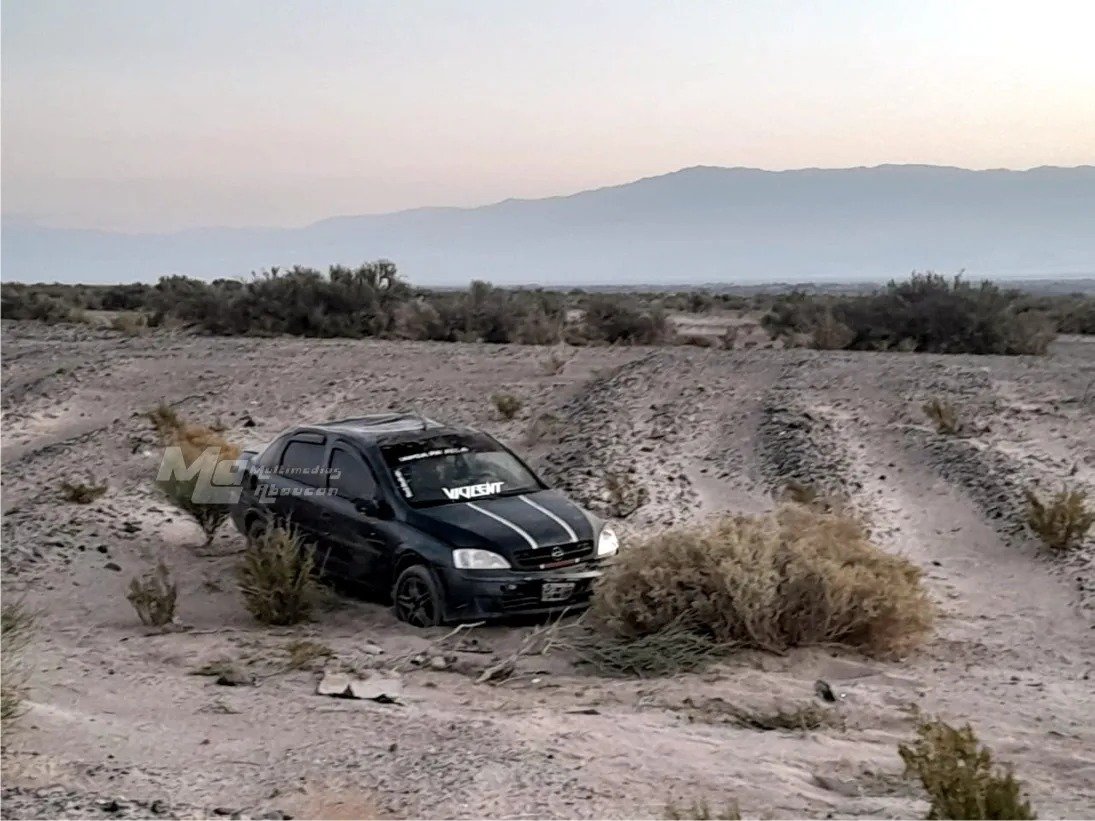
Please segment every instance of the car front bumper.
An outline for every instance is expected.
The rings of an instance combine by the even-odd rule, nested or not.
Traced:
[[[568,609],[576,610],[585,608],[590,600],[593,584],[603,573],[603,562],[587,562],[580,565],[554,571],[538,572],[513,570],[473,571],[450,568],[441,568],[439,574],[444,592],[446,621],[463,621],[494,618],[516,615],[548,614]],[[574,584],[573,590],[567,598],[553,601],[543,601],[544,584]]]

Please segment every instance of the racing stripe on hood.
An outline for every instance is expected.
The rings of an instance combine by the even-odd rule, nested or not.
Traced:
[[[518,496],[519,499],[547,516],[563,528],[571,542],[576,542],[580,540],[573,528],[557,515],[526,496]]]
[[[466,506],[506,526],[524,538],[533,549],[539,548],[541,545],[526,531],[513,522],[493,512],[487,510],[471,502],[467,502]]]

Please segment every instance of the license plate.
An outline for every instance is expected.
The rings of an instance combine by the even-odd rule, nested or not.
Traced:
[[[565,601],[571,597],[574,591],[576,585],[572,582],[564,583],[543,583],[541,599],[545,602],[552,602]]]

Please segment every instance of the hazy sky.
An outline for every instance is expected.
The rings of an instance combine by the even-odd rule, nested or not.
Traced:
[[[3,213],[56,225],[154,231],[201,225],[298,225],[331,215],[379,212],[423,205],[475,205],[509,197],[538,197],[622,182],[698,164],[788,169],[920,162],[980,168],[1086,164],[1095,161],[1095,2],[766,2],[506,0],[343,0],[2,0]]]

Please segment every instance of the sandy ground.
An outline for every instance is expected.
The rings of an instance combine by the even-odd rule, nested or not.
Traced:
[[[42,615],[29,660],[33,676],[28,712],[4,739],[5,817],[246,815],[252,817],[660,817],[669,802],[738,803],[746,817],[923,817],[927,802],[902,776],[895,745],[912,734],[914,708],[958,722],[970,720],[1000,758],[1013,762],[1042,818],[1095,816],[1094,544],[1065,560],[1042,553],[1021,527],[1021,489],[1034,481],[1055,489],[1063,478],[1095,490],[1095,339],[1063,338],[1049,358],[1020,358],[754,350],[595,348],[577,350],[559,375],[542,368],[548,351],[534,347],[282,339],[212,339],[178,335],[124,337],[105,331],[5,323],[3,334],[3,595],[22,596]],[[231,567],[243,540],[226,526],[207,550],[197,530],[163,504],[149,483],[159,459],[143,412],[165,398],[195,422],[220,421],[241,445],[264,441],[292,423],[409,406],[429,414],[481,426],[530,456],[546,475],[595,508],[603,502],[605,471],[630,471],[650,500],[619,524],[630,535],[728,510],[764,511],[781,482],[794,477],[847,495],[872,521],[878,542],[922,566],[942,613],[935,640],[907,660],[882,662],[818,648],[774,656],[742,653],[702,674],[646,681],[604,679],[573,669],[556,656],[525,658],[515,679],[496,686],[474,683],[480,670],[517,646],[535,625],[497,625],[473,630],[484,653],[459,652],[450,670],[404,668],[400,704],[337,700],[315,695],[317,670],[285,671],[286,645],[306,637],[332,649],[331,666],[368,673],[393,666],[447,632],[405,629],[382,605],[333,596],[312,624],[280,630],[254,626],[232,590]],[[806,733],[746,729],[723,720],[720,704],[765,708],[811,703],[819,677],[835,689],[843,725]],[[158,556],[165,558],[179,582],[181,632],[153,633],[141,628],[123,594],[128,581]],[[918,410],[931,395],[954,399],[973,426],[966,438],[940,438]],[[109,493],[87,506],[65,504],[56,493],[61,479],[106,478]],[[219,658],[231,660],[256,680],[254,686],[224,687],[192,671]],[[501,422],[486,397],[500,389],[519,395],[527,404],[516,420]]]

